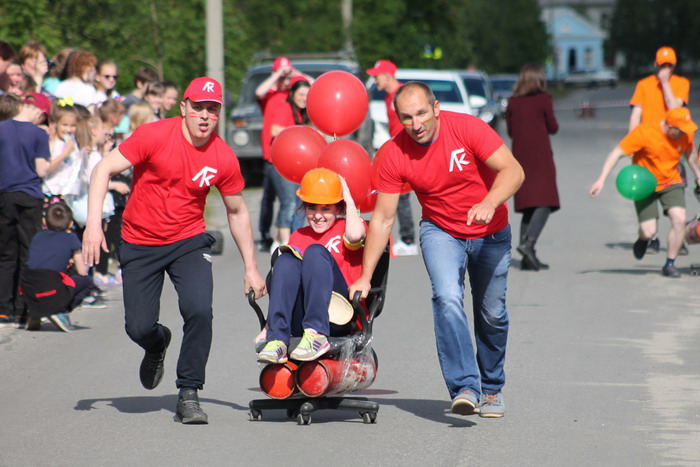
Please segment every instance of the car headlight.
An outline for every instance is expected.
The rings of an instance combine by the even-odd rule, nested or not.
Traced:
[[[490,111],[484,111],[486,112],[482,112],[479,116],[484,122],[489,123],[494,119],[494,114]]]
[[[236,130],[233,134],[232,140],[235,145],[241,147],[245,146],[250,142],[250,137],[247,131],[243,130]]]

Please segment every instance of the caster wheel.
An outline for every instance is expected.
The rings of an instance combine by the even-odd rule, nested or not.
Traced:
[[[376,420],[377,414],[372,412],[365,412],[360,414],[363,420],[363,423],[368,424],[372,424],[376,423]]]
[[[299,413],[297,416],[297,424],[300,425],[310,425],[311,423],[311,417],[310,415],[306,415]]]
[[[249,413],[249,420],[252,421],[258,421],[262,420],[262,412],[254,410],[251,410]]]

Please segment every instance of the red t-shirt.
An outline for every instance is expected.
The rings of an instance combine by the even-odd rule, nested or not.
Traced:
[[[433,222],[451,235],[458,238],[480,238],[501,230],[508,224],[507,203],[503,204],[497,208],[491,223],[466,225],[467,214],[470,208],[483,200],[493,183],[496,173],[483,163],[504,143],[497,133],[481,120],[469,115],[445,111],[439,113],[440,130],[436,140],[425,146],[419,145],[404,131],[388,142],[384,163],[380,166],[378,191],[386,193],[401,193],[402,184],[406,182],[410,184],[422,206],[422,218]]]
[[[285,101],[277,105],[276,105],[274,109],[270,109],[271,112],[270,125],[277,125],[282,126],[286,128],[297,124],[294,119],[292,107],[290,103]],[[302,117],[299,114],[298,117]]]
[[[352,285],[359,277],[361,273],[363,252],[363,248],[351,249],[345,244],[344,237],[346,222],[344,218],[340,218],[325,232],[318,234],[309,226],[301,228],[291,234],[288,244],[296,249],[301,253],[302,257],[306,249],[313,244],[322,244],[329,251],[339,267],[348,285]]]
[[[261,133],[261,145],[263,153],[263,159],[271,163],[270,148],[272,141],[271,132],[272,116],[279,105],[285,104],[288,95],[288,91],[269,90],[265,97],[259,101],[259,105],[263,114],[263,125]]]
[[[390,93],[386,93],[385,98],[385,102],[387,110],[388,123],[390,136],[393,137],[395,136],[403,130],[403,125],[400,121],[396,112],[393,101],[395,95],[398,90],[403,84],[402,82],[394,91]]]
[[[175,117],[140,126],[118,149],[134,166],[132,189],[123,217],[122,236],[126,242],[144,245],[159,245],[170,244],[205,232],[205,222],[203,216],[204,205],[211,186],[216,186],[222,195],[231,195],[239,192],[245,187],[238,160],[230,147],[215,132],[204,146],[195,147],[185,139],[182,128],[182,117]]]

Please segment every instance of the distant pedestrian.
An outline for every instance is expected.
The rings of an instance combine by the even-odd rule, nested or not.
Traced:
[[[654,63],[655,73],[642,79],[637,82],[634,93],[630,101],[631,111],[628,131],[630,132],[642,123],[657,125],[664,121],[668,110],[688,105],[690,85],[688,78],[674,74],[677,63],[676,51],[670,47],[664,46],[657,50]],[[647,254],[658,254],[660,246],[659,240],[655,235],[649,242]],[[683,255],[689,254],[687,248],[683,242],[679,253]],[[678,168],[682,171],[681,178],[685,178],[684,170],[682,164]]]
[[[641,124],[628,133],[609,154],[604,163],[600,174],[589,190],[589,195],[596,198],[603,189],[605,180],[620,158],[626,155],[632,155],[632,163],[646,168],[651,171],[657,181],[656,191],[646,198],[634,202],[639,224],[639,237],[633,246],[634,257],[640,260],[644,257],[650,241],[657,233],[659,215],[657,201],[661,204],[664,214],[668,216],[672,226],[668,236],[667,258],[661,272],[665,277],[678,278],[681,274],[674,264],[683,240],[686,218],[684,190],[685,186],[677,169],[682,153],[686,158],[695,176],[700,178],[700,170],[692,156],[693,136],[697,127],[691,119],[688,109],[684,107],[678,107],[667,111],[665,120],[657,124]]]
[[[537,64],[526,64],[521,70],[512,95],[509,99],[506,111],[507,132],[512,139],[512,151],[525,173],[525,180],[514,196],[515,211],[523,214],[520,230],[520,241],[517,249],[523,256],[521,269],[532,270],[548,269],[548,265],[539,261],[535,251],[535,245],[550,214],[560,208],[560,204],[556,181],[556,172],[551,144],[549,135],[558,132],[558,123],[554,114],[551,95],[546,92],[546,82],[543,68]]]

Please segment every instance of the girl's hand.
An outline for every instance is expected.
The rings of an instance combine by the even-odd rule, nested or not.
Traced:
[[[345,181],[344,177],[339,175],[339,179],[340,179],[343,191],[343,198],[346,203],[346,204],[350,204],[354,205],[354,201],[346,181]]]

